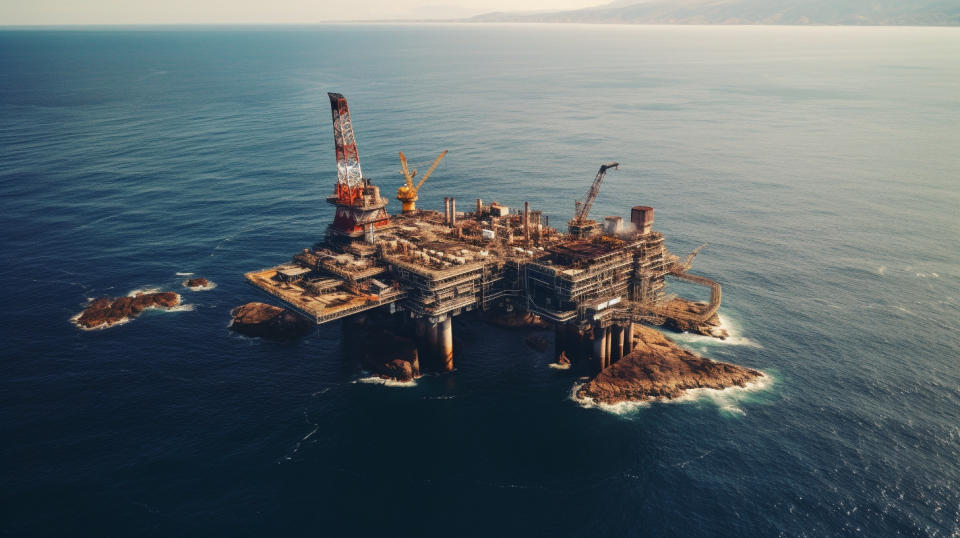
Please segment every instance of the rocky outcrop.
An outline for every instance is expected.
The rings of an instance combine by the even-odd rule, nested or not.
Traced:
[[[347,348],[351,357],[356,358],[363,369],[382,379],[403,382],[413,381],[421,375],[418,349],[415,340],[407,334],[409,328],[404,326],[402,321],[395,317],[376,312],[369,312],[343,320],[344,344]]]
[[[192,278],[184,281],[183,284],[185,287],[192,288],[206,288],[211,286],[211,282],[204,278],[200,277],[196,278]]]
[[[711,360],[681,348],[656,330],[638,325],[635,330],[635,348],[631,353],[602,371],[576,391],[577,399],[590,399],[597,403],[612,404],[629,401],[641,401],[655,399],[669,399],[681,396],[685,390],[699,388],[721,389],[736,386],[741,387],[764,376],[761,371]]]
[[[97,299],[87,306],[75,320],[76,324],[85,329],[104,328],[124,322],[137,317],[143,311],[149,308],[171,308],[180,304],[180,296],[172,292],[155,292],[153,293],[141,293],[131,296],[113,298],[107,297]]]
[[[313,329],[313,323],[286,309],[258,302],[251,302],[236,308],[230,313],[233,317],[230,325],[231,329],[243,335],[281,341],[294,339],[308,334]]]
[[[686,332],[714,337],[723,340],[729,336],[728,331],[720,327],[719,315],[715,314],[703,323],[691,321],[684,314],[699,314],[707,308],[707,303],[696,302],[681,298],[675,298],[666,303],[665,310],[669,312],[676,312],[682,315],[675,317],[668,316],[663,325],[665,328],[681,332]]]

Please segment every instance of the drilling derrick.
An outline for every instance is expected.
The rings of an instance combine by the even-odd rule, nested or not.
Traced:
[[[367,178],[363,178],[347,101],[340,93],[327,93],[330,98],[338,176],[334,195],[327,198],[328,202],[337,207],[333,223],[328,228],[328,234],[349,238],[365,237],[367,242],[373,243],[374,239],[373,231],[377,228],[381,228],[389,224],[389,216],[385,209],[388,200],[380,196],[379,189]]]

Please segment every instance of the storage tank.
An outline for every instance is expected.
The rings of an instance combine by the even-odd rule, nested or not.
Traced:
[[[654,209],[649,206],[633,206],[631,213],[631,220],[637,232],[643,235],[650,233],[652,231],[652,227],[654,220]]]

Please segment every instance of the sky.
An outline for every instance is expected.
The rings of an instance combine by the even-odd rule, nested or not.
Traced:
[[[17,25],[106,24],[129,24],[308,23],[341,20],[369,20],[405,18],[459,18],[492,11],[525,11],[574,9],[603,4],[609,0],[351,0],[347,2],[326,0],[0,0],[0,26]]]

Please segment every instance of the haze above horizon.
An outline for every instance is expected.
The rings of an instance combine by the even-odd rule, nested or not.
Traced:
[[[59,0],[38,0],[28,3],[17,0],[0,0],[0,26],[69,25],[260,24],[304,24],[347,21],[464,20],[479,22],[530,22],[678,24],[842,24],[881,25],[960,25],[960,4],[942,0],[915,0],[904,2],[892,0],[729,0],[722,2],[712,0],[484,0],[357,0],[345,8],[340,4],[302,0],[277,0],[269,3],[253,0],[171,0],[164,2],[141,0],[92,0],[82,3],[72,3]]]

